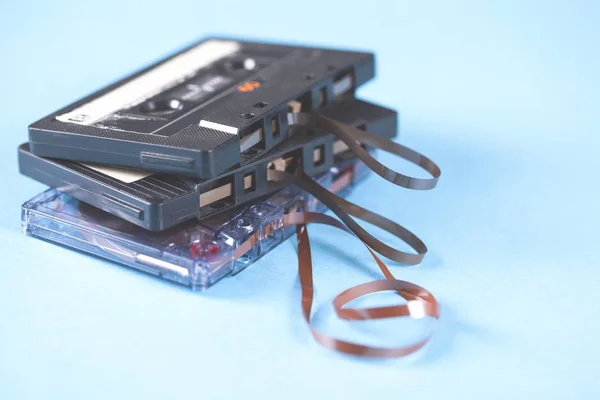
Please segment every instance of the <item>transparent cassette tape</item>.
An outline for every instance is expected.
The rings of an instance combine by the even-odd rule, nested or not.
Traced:
[[[47,190],[25,203],[22,208],[22,224],[24,233],[32,237],[52,242],[81,251],[196,289],[204,290],[226,276],[237,274],[295,233],[294,226],[284,227],[283,222],[285,213],[298,210],[323,211],[324,206],[316,199],[294,186],[290,186],[268,197],[222,213],[205,220],[192,220],[162,232],[151,232],[53,189]],[[346,195],[353,186],[365,177],[368,170],[360,161],[352,159],[337,164],[329,171],[316,179],[321,185],[341,195]]]

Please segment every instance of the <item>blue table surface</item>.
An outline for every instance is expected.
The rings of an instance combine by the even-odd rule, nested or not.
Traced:
[[[98,2],[3,2],[0,6],[0,163],[2,172],[0,204],[0,399],[212,398],[376,398],[380,396],[434,398],[599,398],[600,266],[598,260],[600,116],[599,8],[596,2],[362,2],[149,1],[137,3],[109,0]],[[401,141],[436,160],[444,172],[437,190],[411,193],[372,176],[349,199],[403,223],[426,242],[431,252],[419,267],[391,266],[396,276],[429,288],[444,306],[433,341],[417,355],[403,360],[376,361],[344,356],[322,348],[312,340],[300,313],[295,240],[289,240],[250,268],[200,294],[97,259],[24,236],[20,228],[20,204],[45,189],[43,185],[18,174],[16,147],[27,140],[27,124],[207,34],[217,34],[371,50],[377,54],[377,78],[359,91],[360,97],[401,110]],[[329,228],[310,227],[314,250],[317,317],[316,325],[327,332],[376,344],[401,343],[427,327],[401,320],[349,325],[334,320],[328,302],[344,288],[379,276],[363,247]],[[390,166],[409,171],[402,162],[381,154]],[[391,301],[384,296],[369,301]]]

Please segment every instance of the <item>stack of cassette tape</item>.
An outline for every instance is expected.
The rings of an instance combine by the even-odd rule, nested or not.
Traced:
[[[390,140],[398,134],[397,112],[356,98],[355,89],[375,76],[374,55],[367,53],[211,38],[200,42],[37,121],[29,127],[29,142],[19,146],[19,165],[21,173],[52,187],[23,204],[22,221],[25,234],[93,255],[202,291],[227,276],[237,274],[281,243],[312,222],[342,225],[316,216],[330,208],[343,222],[347,230],[362,240],[372,250],[407,265],[419,262],[427,248],[418,238],[395,223],[344,200],[344,196],[372,171],[396,185],[414,189],[428,189],[434,187],[441,172],[431,160]],[[433,178],[417,179],[401,175],[380,164],[374,157],[377,148],[390,152],[423,167]],[[415,249],[416,254],[398,251],[377,240],[355,222],[355,217],[389,230]]]

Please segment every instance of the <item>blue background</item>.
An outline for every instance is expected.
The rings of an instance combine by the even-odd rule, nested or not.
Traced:
[[[434,2],[216,1],[106,2],[6,1],[0,5],[0,162],[2,180],[0,202],[0,399],[41,398],[74,399],[111,398],[376,398],[380,396],[434,398],[598,398],[600,394],[600,306],[598,247],[599,201],[597,175],[599,165],[600,16],[598,2],[572,1]],[[310,337],[300,313],[294,240],[289,240],[251,268],[203,293],[194,293],[132,271],[23,236],[20,231],[20,205],[45,187],[17,173],[16,147],[27,139],[27,124],[203,36],[213,33],[373,50],[377,53],[378,78],[358,92],[362,97],[402,111],[401,141],[439,162],[444,173],[438,189],[425,193],[401,190],[373,176],[350,199],[404,223],[427,243],[431,252],[420,267],[392,267],[397,276],[430,288],[444,306],[435,340],[417,356],[395,361],[369,361],[343,356],[319,347]],[[310,227],[314,250],[319,326],[331,333],[352,334],[345,325],[331,321],[326,305],[334,295],[348,286],[377,277],[363,247],[331,229]],[[415,331],[405,320],[359,327],[353,337],[376,343],[380,334],[394,343]],[[381,157],[399,170],[406,166],[390,157]]]

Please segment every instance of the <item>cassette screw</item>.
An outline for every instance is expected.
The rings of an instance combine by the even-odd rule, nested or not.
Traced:
[[[244,69],[249,70],[254,70],[256,67],[256,61],[252,58],[247,58],[243,61],[243,65]]]
[[[250,211],[256,215],[260,216],[264,214],[266,211],[265,207],[264,207],[260,205],[254,205],[250,207]]]
[[[238,228],[248,228],[252,226],[251,221],[249,221],[243,218],[239,218],[236,223]]]

